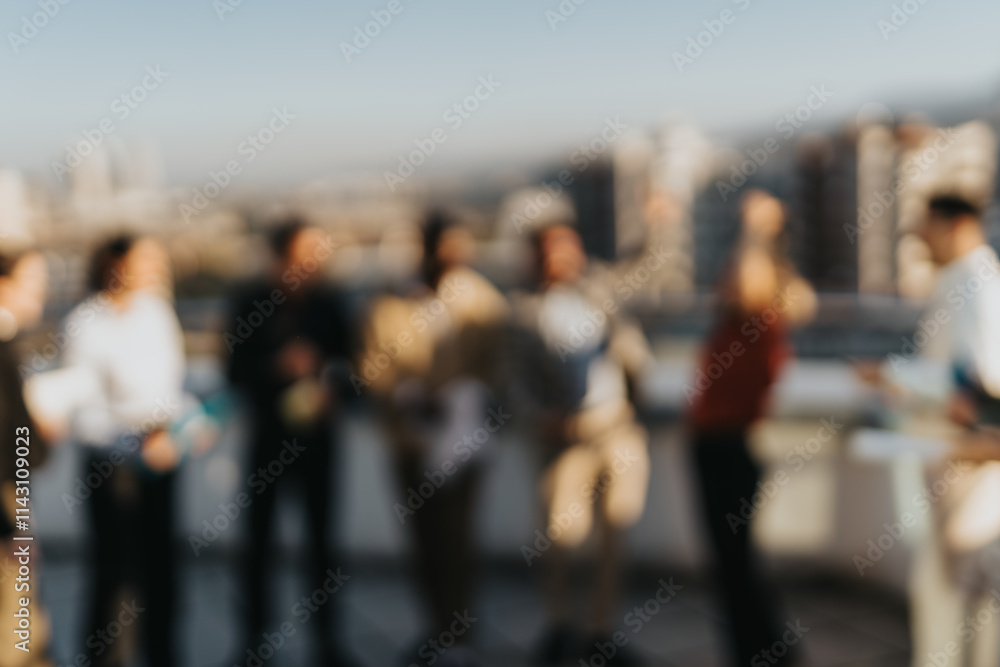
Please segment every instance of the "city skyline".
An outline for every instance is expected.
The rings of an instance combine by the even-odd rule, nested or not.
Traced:
[[[387,2],[331,8],[307,1],[277,4],[244,0],[184,0],[165,7],[130,7],[102,1],[19,0],[0,8],[0,27],[5,37],[0,66],[9,95],[0,117],[11,131],[0,164],[57,184],[55,164],[67,158],[67,147],[110,120],[114,137],[161,146],[165,186],[193,186],[240,155],[239,146],[266,125],[275,108],[295,116],[286,132],[241,173],[239,187],[286,186],[334,173],[383,173],[396,167],[398,159],[439,126],[451,133],[421,169],[423,176],[524,168],[560,158],[599,132],[609,117],[646,130],[668,117],[694,121],[713,136],[734,137],[771,131],[776,121],[803,103],[813,86],[826,86],[833,95],[806,129],[818,131],[851,121],[867,103],[918,110],[992,104],[999,69],[982,53],[992,47],[989,18],[1000,18],[1000,8],[969,0],[959,3],[983,19],[963,26],[943,5],[913,0],[914,13],[894,15],[900,4],[850,2],[827,6],[733,0],[710,6],[641,2],[613,6],[600,0],[467,6],[450,1],[426,5],[400,0],[393,15]],[[445,120],[450,111],[474,94],[481,78],[491,76],[500,86],[456,127]],[[787,54],[808,49],[810,58],[798,61]],[[162,73],[159,82],[148,78],[149,69]],[[46,6],[51,17],[34,20]]]

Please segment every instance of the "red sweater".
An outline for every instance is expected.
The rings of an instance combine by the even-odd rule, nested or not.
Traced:
[[[766,320],[763,314],[748,315],[737,313],[726,313],[716,324],[707,340],[699,368],[685,392],[690,408],[688,417],[691,426],[700,431],[742,431],[766,413],[772,386],[791,351],[783,318],[771,310]],[[768,325],[767,319],[775,319]]]

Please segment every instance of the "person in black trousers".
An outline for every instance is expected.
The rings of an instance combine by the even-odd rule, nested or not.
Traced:
[[[759,570],[748,519],[744,515],[743,503],[751,502],[763,474],[751,453],[748,436],[753,425],[768,414],[772,390],[792,352],[789,329],[811,317],[815,299],[811,289],[787,262],[783,249],[784,208],[779,200],[761,191],[751,191],[742,200],[743,234],[720,284],[716,318],[702,350],[700,367],[693,382],[684,389],[690,405],[687,415],[708,535],[714,551],[716,571],[729,624],[730,665],[778,664],[791,666],[800,655],[797,635],[794,644],[783,640],[788,636],[777,615],[777,593]],[[779,653],[769,653],[777,643]]]
[[[65,419],[70,438],[80,446],[84,467],[67,508],[72,513],[82,504],[88,513],[92,537],[91,578],[91,606],[82,647],[93,666],[126,665],[129,642],[108,631],[118,624],[128,632],[140,628],[148,664],[152,667],[173,667],[176,663],[175,613],[178,587],[174,554],[175,477],[182,455],[170,432],[171,424],[181,416],[185,359],[182,330],[169,298],[169,267],[166,253],[157,241],[124,235],[107,240],[93,253],[90,275],[91,294],[68,315],[62,334],[64,338],[63,368],[48,382],[63,382],[69,373],[88,388],[73,390],[78,381],[69,382],[63,389],[76,395]]]
[[[333,252],[333,243],[323,232],[292,219],[277,226],[270,238],[275,261],[269,276],[246,287],[233,299],[230,323],[223,335],[229,356],[229,378],[236,387],[244,391],[251,417],[251,473],[257,474],[247,492],[252,498],[249,512],[251,536],[244,581],[248,601],[247,648],[260,645],[262,633],[272,631],[285,619],[267,618],[269,595],[266,565],[273,534],[277,488],[302,489],[308,520],[311,565],[306,586],[311,590],[322,585],[339,563],[330,557],[331,465],[335,450],[333,422],[338,401],[335,373],[328,373],[332,363],[350,358],[350,324],[344,299],[323,283],[323,266]],[[321,645],[322,665],[351,664],[331,633],[339,600],[333,599],[320,607],[310,624]]]

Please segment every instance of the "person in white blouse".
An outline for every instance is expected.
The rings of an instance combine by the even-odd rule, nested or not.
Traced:
[[[153,667],[171,667],[175,664],[174,619],[176,580],[172,544],[175,470],[182,454],[169,434],[170,423],[182,415],[185,362],[182,331],[173,308],[163,294],[170,282],[166,253],[156,241],[121,236],[101,246],[94,255],[91,270],[92,295],[76,307],[65,320],[64,368],[77,376],[76,386],[86,389],[69,414],[67,427],[71,439],[83,447],[85,468],[81,477],[91,491],[87,503],[94,540],[92,605],[85,635],[106,627],[120,615],[121,588],[128,582],[138,589],[147,663]],[[92,665],[123,664],[121,653],[127,644],[106,646],[86,642]]]

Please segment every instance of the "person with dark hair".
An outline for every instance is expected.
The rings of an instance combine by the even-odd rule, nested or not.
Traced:
[[[997,254],[987,243],[981,220],[981,208],[964,198],[951,193],[929,198],[926,215],[916,233],[928,248],[932,261],[941,268],[927,311],[929,318],[942,320],[939,332],[921,346],[921,359],[938,367],[937,382],[908,381],[905,370],[898,374],[898,381],[926,395],[936,392],[939,397],[950,396],[953,416],[961,423],[970,424],[980,420],[1000,424],[1000,404],[992,397],[1000,395],[1000,351],[993,335],[1000,334],[1000,312],[993,298],[998,298],[992,279],[998,270]]]
[[[325,284],[323,268],[335,249],[328,235],[296,218],[277,224],[269,238],[273,261],[269,274],[241,288],[231,301],[228,325],[222,337],[229,353],[228,370],[231,383],[245,395],[250,421],[250,469],[265,470],[275,461],[290,461],[281,477],[269,477],[265,487],[246,490],[254,499],[249,509],[250,539],[244,574],[244,589],[247,596],[246,647],[256,647],[280,619],[268,619],[269,600],[268,553],[273,541],[277,489],[301,491],[308,519],[309,557],[307,588],[316,588],[329,578],[328,571],[340,565],[331,544],[331,516],[335,516],[332,476],[338,469],[335,418],[344,393],[337,382],[350,359],[353,335],[346,299]],[[341,600],[334,599],[320,607],[311,625],[318,641],[318,659],[310,664],[333,666],[353,664],[342,645]],[[297,454],[290,460],[287,451],[290,446]]]
[[[991,587],[1000,584],[984,562],[984,551],[1000,539],[1000,510],[991,497],[1000,468],[996,431],[1000,417],[1000,260],[986,239],[979,205],[957,194],[945,193],[928,199],[925,216],[916,231],[939,269],[933,290],[920,319],[921,327],[913,339],[920,351],[902,363],[896,354],[881,366],[881,379],[892,387],[896,405],[917,407],[922,419],[937,412],[961,432],[948,459],[965,459],[961,482],[951,486],[935,507],[930,526],[915,544],[910,583],[910,603],[914,664],[925,662],[924,656],[938,651],[953,639],[954,630]],[[998,664],[997,627],[994,622],[967,642],[956,642],[955,663],[975,666]],[[944,472],[934,463],[926,469],[927,480],[939,480]]]
[[[27,545],[33,555],[33,562],[37,562],[38,548],[34,542],[14,542],[12,538],[18,533],[23,536],[29,534],[15,530],[17,500],[30,499],[31,487],[16,483],[19,458],[26,462],[32,475],[48,456],[48,446],[43,433],[30,415],[23,396],[13,341],[20,331],[36,326],[41,318],[47,287],[47,272],[44,259],[37,251],[17,255],[0,253],[0,435],[3,445],[0,451],[0,569],[4,580],[0,593],[0,625],[7,640],[0,644],[0,663],[6,667],[51,667],[53,663],[48,656],[50,629],[47,617],[39,605],[40,597],[35,586],[30,592],[31,603],[28,609],[32,620],[31,653],[17,649],[17,612],[20,606],[19,601],[23,594],[16,591],[11,576],[19,566],[15,549]],[[17,448],[27,448],[27,456],[19,456]]]
[[[627,531],[644,512],[650,471],[646,430],[637,422],[632,388],[653,359],[641,328],[631,319],[586,254],[578,231],[566,220],[554,220],[532,234],[539,283],[537,291],[514,299],[518,328],[524,335],[539,340],[540,346],[524,342],[522,352],[531,354],[522,376],[534,375],[536,440],[543,470],[540,488],[543,521],[537,533],[552,541],[549,549],[540,552],[538,538],[520,554],[531,567],[537,560],[542,572],[548,625],[537,647],[535,658],[539,664],[588,663],[615,634]],[[597,533],[597,551],[588,569],[590,588],[589,618],[580,620],[571,579],[571,558],[592,533]],[[639,659],[630,647],[617,647],[608,664],[635,664]]]
[[[119,236],[101,245],[92,255],[90,282],[92,294],[68,314],[61,335],[66,338],[62,369],[33,377],[39,409],[55,411],[72,440],[84,448],[85,480],[100,479],[90,486],[89,499],[74,497],[67,510],[86,503],[93,535],[91,607],[85,634],[107,627],[121,615],[126,585],[138,590],[135,607],[144,609],[136,624],[142,629],[147,663],[153,667],[170,667],[176,663],[175,609],[178,584],[174,559],[175,492],[176,468],[183,455],[170,433],[171,423],[181,415],[186,399],[182,389],[186,365],[181,327],[170,302],[163,296],[170,293],[168,259],[163,247],[154,239]],[[85,650],[92,665],[119,665],[127,661],[128,640],[120,640],[108,645],[86,642]]]
[[[499,430],[507,420],[502,407],[493,408],[498,370],[498,336],[507,313],[507,301],[490,282],[471,268],[472,240],[468,231],[440,212],[433,212],[425,219],[420,280],[410,283],[402,296],[384,295],[372,303],[355,381],[357,388],[366,388],[378,399],[392,448],[401,493],[394,507],[396,519],[412,529],[415,569],[431,626],[419,642],[424,647],[404,656],[407,665],[440,659],[440,665],[478,665],[470,644],[471,634],[466,627],[442,656],[427,649],[426,638],[454,631],[456,621],[473,607],[475,552],[473,522],[475,503],[485,462]],[[432,494],[425,490],[430,479],[436,480]],[[393,355],[387,366],[387,351]]]
[[[781,201],[764,192],[753,190],[741,201],[742,235],[718,290],[718,313],[701,352],[700,375],[712,379],[710,383],[693,382],[684,389],[689,405],[687,420],[700,489],[704,519],[715,559],[715,568],[729,628],[729,664],[744,666],[762,661],[761,652],[780,639],[781,630],[776,615],[776,595],[759,573],[749,525],[732,525],[731,517],[740,515],[740,503],[755,493],[763,471],[750,451],[749,434],[751,427],[768,413],[771,391],[792,351],[788,338],[790,327],[811,317],[816,298],[810,286],[798,276],[785,258],[780,242],[786,217]],[[794,659],[790,651],[775,664],[791,664]],[[713,370],[722,358],[727,368],[720,374]]]

